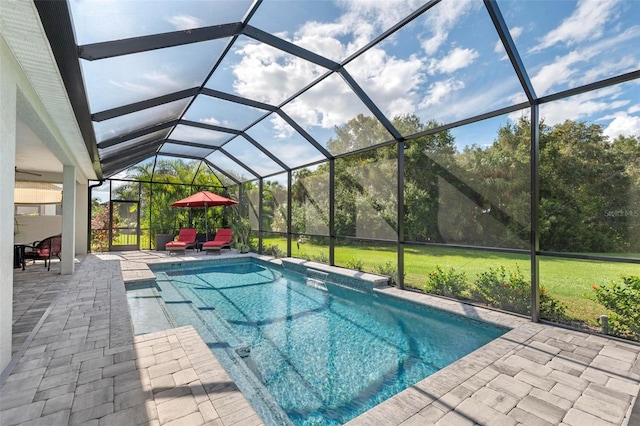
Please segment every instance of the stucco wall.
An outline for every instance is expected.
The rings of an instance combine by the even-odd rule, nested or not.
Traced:
[[[50,236],[58,234],[62,232],[62,216],[16,216],[16,220],[18,224],[18,231],[15,235],[15,242],[30,244]]]

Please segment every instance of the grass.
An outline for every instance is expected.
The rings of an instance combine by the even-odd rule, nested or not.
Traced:
[[[608,311],[596,302],[592,285],[600,286],[619,279],[623,275],[640,275],[640,267],[635,264],[629,264],[541,257],[539,261],[540,284],[547,289],[548,294],[567,305],[567,315],[571,321],[583,322],[595,327],[600,316]],[[452,268],[466,273],[469,283],[473,283],[479,274],[489,269],[504,266],[509,272],[519,268],[525,277],[529,277],[531,268],[529,256],[525,255],[449,248],[411,247],[405,249],[405,285],[422,289],[427,280],[426,276],[438,266],[444,269]],[[376,272],[376,268],[390,262],[395,265],[397,261],[396,245],[370,244],[364,245],[335,246],[335,265],[346,267],[354,263],[361,263],[363,271]],[[295,257],[316,259],[321,256],[328,260],[328,246],[318,246],[311,243],[301,244],[299,250],[293,241],[291,254]],[[286,254],[286,238],[263,239],[265,248],[275,244]]]

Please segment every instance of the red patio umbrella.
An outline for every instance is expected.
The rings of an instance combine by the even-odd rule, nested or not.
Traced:
[[[171,204],[171,206],[178,207],[205,208],[205,218],[206,238],[208,241],[208,223],[206,219],[207,208],[213,206],[226,206],[239,203],[237,201],[215,194],[209,191],[204,190]]]

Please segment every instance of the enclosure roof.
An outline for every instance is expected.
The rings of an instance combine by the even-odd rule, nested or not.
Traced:
[[[400,1],[329,0],[315,1],[260,0],[170,1],[71,0],[67,1],[35,1],[90,154],[100,177],[111,177],[139,163],[167,156],[202,161],[223,181],[234,183],[270,176],[381,144],[399,142],[412,137],[394,124],[396,117],[410,115],[445,128],[572,96],[574,119],[599,121],[605,126],[640,127],[637,84],[617,85],[626,81],[638,82],[640,58],[640,1],[561,1],[464,0]],[[359,144],[337,144],[337,129],[360,116],[376,121],[382,130],[371,136],[351,135]]]

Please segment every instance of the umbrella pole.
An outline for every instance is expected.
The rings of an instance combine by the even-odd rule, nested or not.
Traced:
[[[208,225],[207,208],[207,203],[205,203],[205,235],[206,241],[209,241],[208,234]]]

